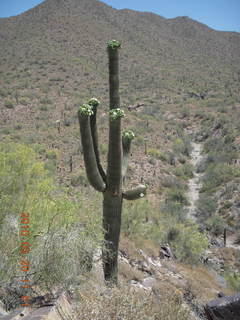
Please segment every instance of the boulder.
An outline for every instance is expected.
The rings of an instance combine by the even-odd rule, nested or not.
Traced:
[[[165,245],[160,246],[159,257],[161,259],[171,259],[175,258],[169,245],[167,244]]]
[[[211,301],[205,306],[205,313],[208,320],[240,320],[240,293],[233,296],[225,296],[221,298]]]

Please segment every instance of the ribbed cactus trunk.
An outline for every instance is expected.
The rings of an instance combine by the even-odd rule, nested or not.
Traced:
[[[122,148],[121,125],[121,118],[112,120],[110,117],[109,124],[109,143],[108,156],[107,179],[107,187],[104,193],[103,208],[103,225],[105,232],[105,248],[103,252],[103,263],[105,278],[108,282],[117,283],[118,250],[121,224],[122,202]],[[119,57],[118,48],[114,48],[108,47],[109,67],[109,84],[110,106],[110,110],[120,108],[119,85]]]
[[[121,129],[121,119],[124,115],[124,111],[120,109],[119,84],[119,63],[118,59],[119,53],[120,43],[115,40],[108,42],[109,72],[110,100],[109,123],[109,136],[108,163],[106,175],[101,165],[98,147],[97,124],[96,122],[97,108],[100,102],[95,98],[90,99],[89,103],[82,105],[79,109],[78,115],[83,152],[87,176],[90,183],[96,190],[103,193],[103,225],[104,231],[103,264],[104,274],[107,285],[117,284],[118,268],[118,252],[121,224],[121,218],[123,198],[127,200],[135,200],[143,197],[146,193],[146,185],[141,185],[132,190],[123,192],[123,179],[127,171],[128,160],[130,152],[131,142],[135,134],[131,131],[125,131],[122,136]]]

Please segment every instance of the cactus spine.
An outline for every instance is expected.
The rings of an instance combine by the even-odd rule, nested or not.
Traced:
[[[124,192],[123,189],[123,180],[127,170],[128,157],[130,152],[131,142],[134,137],[133,131],[127,131],[121,134],[121,119],[124,115],[124,111],[120,109],[119,84],[119,52],[120,44],[117,40],[108,41],[109,75],[110,99],[109,124],[109,138],[108,159],[107,172],[105,173],[101,165],[98,147],[97,126],[96,120],[97,108],[99,104],[98,100],[94,98],[90,100],[88,104],[80,107],[78,114],[85,166],[88,179],[91,185],[98,191],[103,192],[103,227],[105,231],[105,245],[103,249],[103,266],[106,283],[110,285],[117,284],[118,266],[118,252],[121,223],[122,203],[123,199],[132,200],[138,199],[142,197],[146,194],[146,185],[139,185],[136,189]]]

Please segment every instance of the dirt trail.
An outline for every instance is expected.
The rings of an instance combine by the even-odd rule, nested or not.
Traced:
[[[201,183],[201,177],[204,175],[201,173],[197,173],[197,167],[200,162],[203,158],[203,155],[201,154],[202,150],[202,144],[193,142],[192,145],[193,148],[191,154],[191,164],[192,164],[194,168],[193,172],[194,176],[193,178],[189,180],[188,187],[187,197],[190,204],[188,208],[188,218],[192,218],[195,222],[197,219],[196,217],[197,201],[199,198],[199,192],[202,186]],[[233,234],[228,236],[227,235],[227,239],[226,246],[229,247],[239,250],[240,250],[240,245],[235,243],[237,238],[237,234]]]
[[[202,148],[202,144],[198,143],[192,143],[193,151],[192,149],[191,156],[191,164],[192,164],[194,168],[193,172],[194,176],[193,178],[189,180],[189,186],[187,196],[190,205],[188,208],[188,218],[192,218],[192,219],[196,220],[196,215],[197,201],[199,198],[199,191],[201,188],[201,183],[200,179],[202,175],[201,173],[197,173],[197,166],[203,157],[201,154]]]

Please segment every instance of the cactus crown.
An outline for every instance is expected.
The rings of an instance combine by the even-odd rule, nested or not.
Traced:
[[[82,115],[91,116],[93,113],[92,106],[88,104],[82,104],[84,105],[80,106],[79,111],[80,114]]]
[[[110,40],[109,42],[108,40],[107,47],[113,49],[117,49],[121,47],[121,43],[119,41],[115,40]]]
[[[130,130],[127,130],[123,132],[122,136],[124,140],[133,140],[135,136],[134,132]]]
[[[111,109],[109,112],[110,118],[111,120],[115,120],[125,116],[124,110],[120,109],[121,108],[117,108],[115,109]]]
[[[91,98],[88,103],[89,106],[96,107],[100,104],[100,101],[99,100],[95,98]]]

